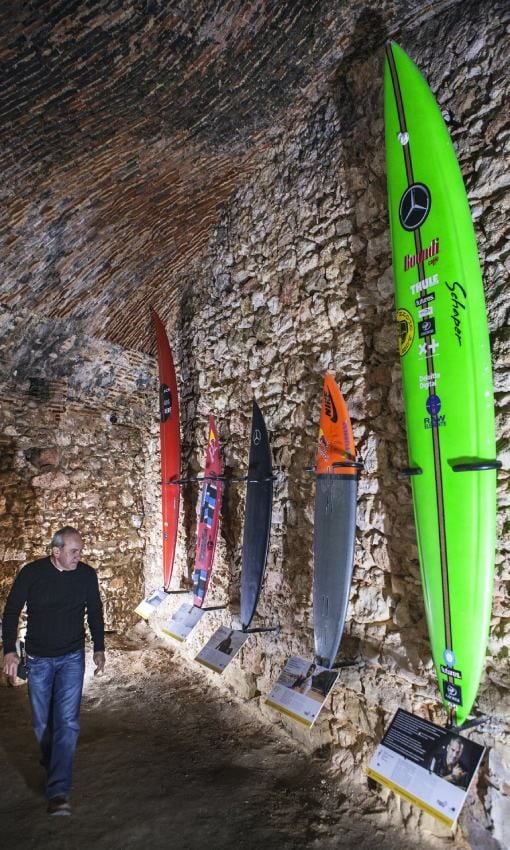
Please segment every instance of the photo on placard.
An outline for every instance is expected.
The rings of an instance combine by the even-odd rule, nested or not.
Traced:
[[[479,745],[476,744],[453,733],[446,733],[445,737],[433,746],[427,754],[423,766],[428,770],[445,780],[463,789],[467,789],[478,766],[480,756]]]
[[[196,657],[196,660],[214,670],[221,673],[238,653],[250,634],[225,626],[221,626],[209,640]]]
[[[276,683],[273,687],[266,701],[268,705],[309,726],[315,722],[327,697],[338,679],[339,672],[322,667],[315,662],[296,656],[291,656],[288,660]]]

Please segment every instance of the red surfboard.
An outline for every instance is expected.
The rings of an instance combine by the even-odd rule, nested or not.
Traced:
[[[208,442],[205,459],[204,481],[202,491],[193,582],[194,606],[202,607],[211,576],[217,539],[223,489],[221,457],[217,431],[214,417],[210,414],[208,422]]]
[[[151,308],[151,313],[157,340],[158,362],[160,390],[159,394],[160,408],[160,443],[162,494],[163,577],[164,588],[168,590],[171,579],[174,561],[178,526],[180,491],[180,486],[177,482],[180,476],[181,458],[179,410],[176,375],[171,351],[165,327],[156,312]]]

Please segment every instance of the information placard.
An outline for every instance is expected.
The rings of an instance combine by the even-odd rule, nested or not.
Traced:
[[[452,731],[415,716],[402,709],[398,709],[373,757],[367,770],[369,776],[402,796],[450,827],[454,827],[466,798],[469,789],[485,751],[484,747]]]
[[[167,594],[163,588],[151,592],[138,606],[135,611],[138,615],[147,620],[167,597]]]
[[[181,642],[185,641],[191,632],[199,622],[205,612],[202,608],[199,608],[191,603],[183,603],[162,628],[163,632]]]
[[[327,697],[338,679],[339,672],[322,667],[314,662],[297,656],[292,656],[288,660],[283,670],[271,691],[266,701],[268,705],[310,728],[314,725]]]
[[[250,634],[225,626],[221,626],[212,636],[196,657],[197,661],[218,673],[222,673],[228,665],[238,653],[248,638]]]

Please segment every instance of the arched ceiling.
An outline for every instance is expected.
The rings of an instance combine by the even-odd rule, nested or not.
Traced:
[[[3,1],[0,12],[0,59],[2,66],[0,153],[2,210],[0,302],[14,310],[36,311],[50,317],[72,317],[82,320],[86,332],[132,347],[147,347],[146,335],[139,322],[140,311],[153,302],[167,318],[175,302],[179,277],[206,248],[223,205],[253,170],[272,130],[313,109],[313,102],[333,84],[341,62],[382,45],[392,21],[429,13],[449,3],[394,0],[359,5],[356,0],[20,0]]]

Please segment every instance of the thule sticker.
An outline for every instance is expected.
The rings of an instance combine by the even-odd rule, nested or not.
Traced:
[[[410,285],[410,290],[412,294],[416,294],[424,290],[429,289],[438,285],[438,274],[435,274],[428,277],[422,279]]]

